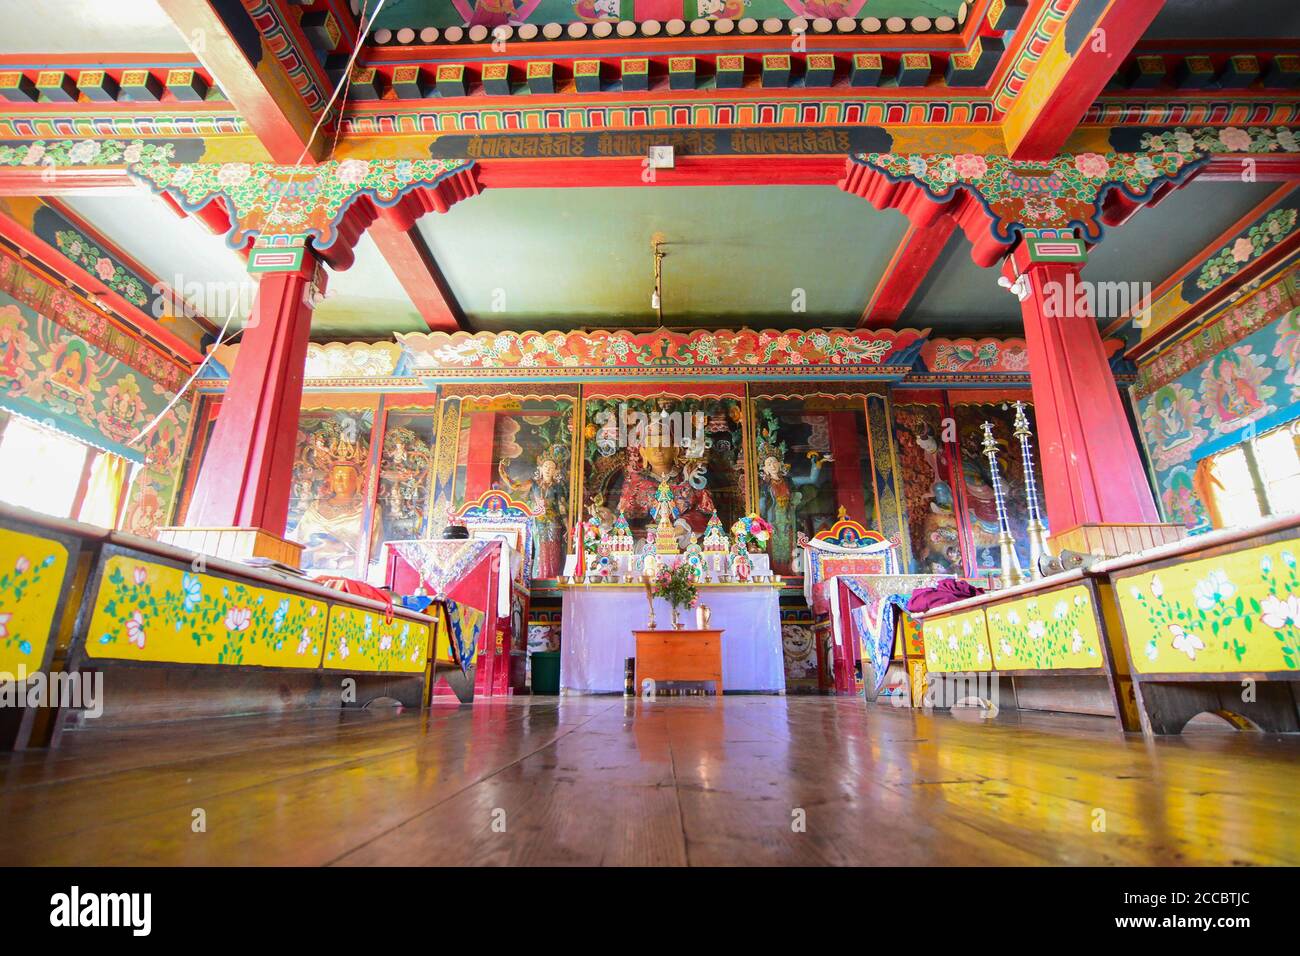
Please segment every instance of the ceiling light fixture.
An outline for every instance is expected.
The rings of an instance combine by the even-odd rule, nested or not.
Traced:
[[[656,313],[660,325],[663,325],[662,296],[662,260],[665,255],[661,248],[665,238],[659,233],[655,233],[651,238],[654,260],[654,283],[651,298],[651,307]]]

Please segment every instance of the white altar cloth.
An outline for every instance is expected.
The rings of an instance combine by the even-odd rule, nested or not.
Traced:
[[[636,655],[633,629],[644,629],[648,620],[648,605],[643,587],[599,584],[566,588],[563,596],[561,642],[561,692],[598,693],[623,692],[625,659]],[[700,588],[700,601],[712,609],[710,627],[722,630],[723,682],[725,691],[755,691],[784,694],[785,685],[778,588],[771,585],[725,585]],[[655,600],[656,623],[660,629],[671,628],[671,612],[666,600]],[[694,627],[695,611],[688,609],[681,612],[686,627]]]

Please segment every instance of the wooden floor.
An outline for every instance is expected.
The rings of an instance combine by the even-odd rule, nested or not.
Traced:
[[[1175,738],[1147,744],[1076,720],[971,722],[833,698],[675,698],[652,703],[581,697],[523,699],[429,713],[311,712],[80,733],[58,751],[0,755],[0,863],[7,864],[1195,864],[1300,864],[1300,739],[1241,734]],[[206,833],[191,830],[196,808],[205,812]],[[802,810],[806,832],[791,826]]]

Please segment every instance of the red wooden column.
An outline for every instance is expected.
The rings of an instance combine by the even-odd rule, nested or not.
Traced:
[[[302,546],[284,540],[314,294],[324,290],[325,272],[309,248],[291,270],[264,273],[212,437],[213,454],[209,454],[199,475],[184,529],[170,529],[166,539],[204,552],[234,557],[269,556],[297,567]]]
[[[1128,553],[1184,536],[1182,527],[1161,522],[1139,452],[1114,379],[1093,312],[1082,292],[1085,287],[1078,275],[1087,257],[1080,239],[1024,239],[1004,264],[1004,274],[1013,281],[1023,276],[1029,287],[1022,306],[1048,522],[1054,548],[1114,555]]]

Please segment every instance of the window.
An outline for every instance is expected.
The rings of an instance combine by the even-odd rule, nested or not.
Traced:
[[[15,416],[9,420],[0,439],[0,501],[59,517],[70,517],[80,487],[89,449],[86,445],[50,429]]]
[[[1266,516],[1300,511],[1300,421],[1270,431],[1213,456],[1209,463],[1212,476],[1211,489],[1216,527],[1235,527],[1253,523]]]

